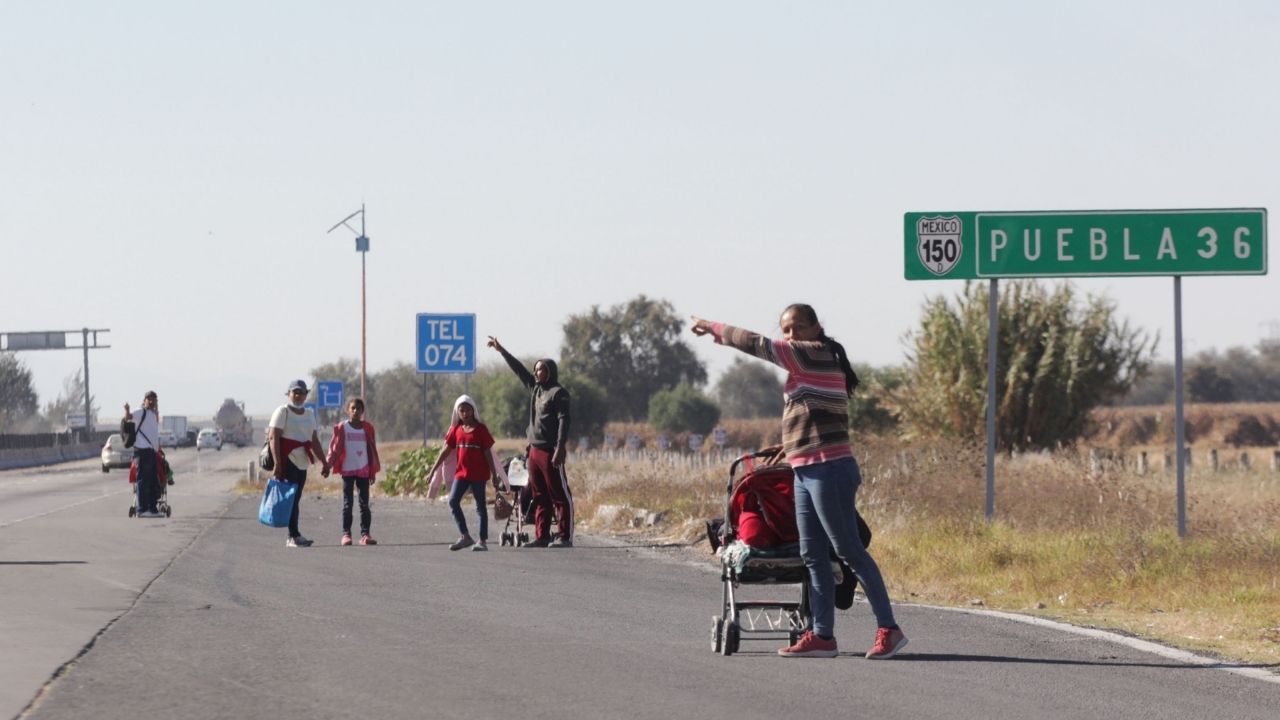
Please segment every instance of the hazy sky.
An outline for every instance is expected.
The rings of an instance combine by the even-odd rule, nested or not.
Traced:
[[[670,300],[678,310],[774,333],[779,311],[793,301],[809,301],[858,362],[897,364],[926,297],[960,292],[960,283],[903,281],[904,211],[1239,207],[1280,208],[1279,4],[1272,2],[659,2],[76,2],[4,0],[0,3],[0,332],[109,327],[111,348],[91,355],[91,387],[107,418],[154,387],[166,412],[209,415],[229,395],[264,413],[282,400],[286,382],[322,362],[359,355],[359,261],[350,232],[325,230],[364,203],[368,204],[369,372],[414,359],[414,316],[421,312],[475,312],[480,335],[495,334],[517,355],[556,355],[566,316],[643,295]],[[1246,345],[1280,329],[1280,277],[1188,278],[1183,285],[1186,352]],[[1172,280],[1120,278],[1079,282],[1082,291],[1108,294],[1131,322],[1161,335],[1160,356],[1173,358]],[[80,352],[22,352],[44,403],[82,363]],[[688,335],[715,379],[735,353]]]

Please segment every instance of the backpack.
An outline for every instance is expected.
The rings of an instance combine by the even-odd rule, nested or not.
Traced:
[[[120,429],[123,439],[125,448],[134,448],[139,431],[138,427],[141,423],[136,423],[130,418],[122,419]],[[142,421],[145,421],[147,410],[144,406],[142,413]]]

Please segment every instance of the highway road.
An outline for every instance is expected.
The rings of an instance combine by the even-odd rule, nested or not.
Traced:
[[[101,473],[95,461],[0,473],[0,718],[437,718],[735,718],[846,717],[885,718],[1280,718],[1280,683],[1268,672],[1191,663],[1098,637],[991,616],[902,604],[897,613],[912,642],[899,658],[878,663],[861,658],[875,632],[871,613],[861,602],[837,618],[842,655],[835,659],[782,659],[773,654],[779,641],[746,642],[732,658],[714,655],[709,646],[710,619],[719,610],[719,578],[703,566],[599,537],[581,536],[574,550],[500,548],[484,553],[446,550],[456,534],[445,506],[413,501],[376,500],[373,528],[379,547],[339,547],[339,499],[305,496],[301,528],[317,545],[288,550],[283,532],[256,522],[256,499],[228,492],[253,453],[250,449],[218,453],[176,450],[172,519],[129,519],[130,491],[123,472]]]

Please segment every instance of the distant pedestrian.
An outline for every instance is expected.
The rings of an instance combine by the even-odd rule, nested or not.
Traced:
[[[137,468],[136,485],[138,517],[151,518],[165,517],[157,510],[161,489],[163,465],[160,457],[158,399],[157,393],[153,390],[145,393],[141,408],[132,412],[128,403],[124,404],[124,416],[122,420],[122,433],[127,433],[126,426],[131,424],[135,438],[133,448]]]
[[[334,426],[328,454],[326,459],[331,470],[339,473],[343,481],[343,505],[342,514],[343,532],[340,542],[342,546],[352,545],[353,495],[358,492],[360,511],[360,545],[376,545],[377,541],[371,535],[371,514],[369,497],[370,485],[381,468],[377,449],[375,429],[372,423],[364,420],[365,404],[363,398],[352,398],[347,404],[348,420]]]
[[[529,548],[555,547],[568,548],[573,546],[574,506],[564,467],[570,430],[570,394],[559,382],[556,363],[549,359],[537,360],[532,373],[503,347],[495,337],[489,336],[487,345],[497,350],[520,380],[531,391],[527,437],[528,443],[528,484],[534,509],[535,539],[522,547]],[[558,516],[558,538],[551,542],[552,513]]]
[[[897,625],[880,570],[859,537],[855,508],[856,492],[862,478],[849,441],[848,400],[858,383],[844,347],[826,334],[811,306],[795,303],[784,310],[780,323],[783,339],[775,340],[738,328],[694,317],[692,331],[696,336],[711,335],[716,341],[775,364],[788,372],[784,387],[783,444],[781,448],[794,472],[794,489],[801,555],[809,572],[809,596],[814,622],[794,645],[777,651],[784,657],[836,657],[837,645],[834,635],[835,582],[831,564],[832,549],[844,566],[852,567],[876,616],[878,627],[875,643],[865,656],[870,659],[890,658],[907,644],[907,637]]]
[[[315,416],[305,408],[305,404],[309,391],[305,382],[299,379],[289,383],[287,390],[288,403],[277,408],[270,419],[268,432],[274,463],[273,475],[276,479],[296,484],[298,489],[289,522],[286,547],[308,547],[314,542],[301,535],[298,527],[301,501],[310,463],[318,460],[322,466],[321,476],[328,477],[330,469],[316,430],[317,426]]]
[[[448,548],[454,552],[472,545],[473,551],[487,551],[488,523],[488,511],[486,503],[486,487],[491,479],[496,481],[499,475],[492,451],[494,440],[487,427],[477,417],[475,401],[467,395],[462,395],[455,400],[450,427],[444,439],[444,447],[426,475],[430,479],[447,460],[452,458],[455,469],[448,503],[461,537]],[[466,493],[471,493],[474,499],[478,523],[478,543],[471,537],[460,502]]]

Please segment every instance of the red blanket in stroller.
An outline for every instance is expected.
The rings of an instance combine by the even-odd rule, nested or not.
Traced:
[[[729,521],[737,539],[754,548],[768,548],[799,541],[799,537],[795,516],[795,504],[792,469],[784,464],[754,467],[754,459],[747,458],[746,473],[733,489],[729,504]]]

